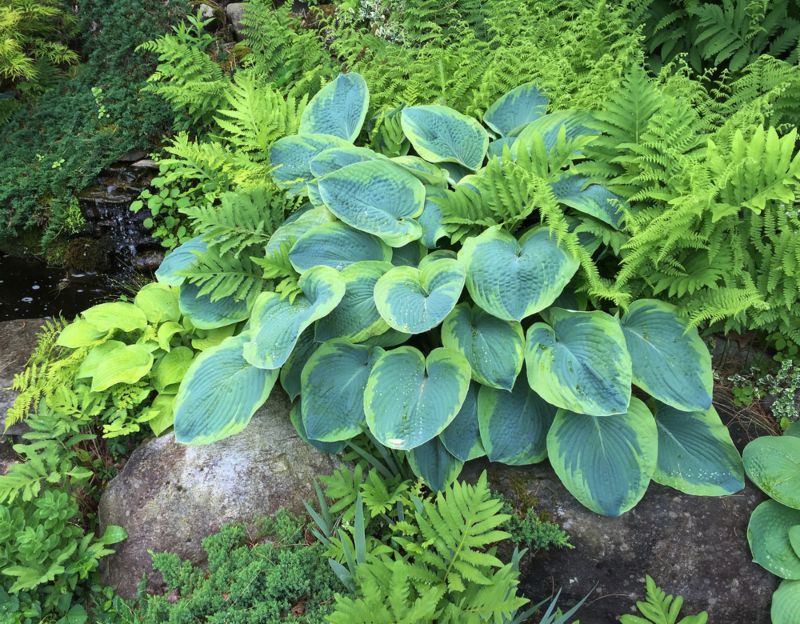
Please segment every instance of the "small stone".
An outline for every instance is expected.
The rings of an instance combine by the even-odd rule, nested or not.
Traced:
[[[131,167],[139,169],[145,169],[158,170],[159,166],[157,162],[151,159],[140,159],[133,163]]]
[[[247,5],[247,3],[232,3],[227,5],[226,9],[226,13],[230,22],[232,29],[238,40],[243,37],[243,31],[242,18]]]

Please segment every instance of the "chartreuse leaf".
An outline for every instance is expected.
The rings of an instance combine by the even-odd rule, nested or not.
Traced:
[[[425,105],[404,108],[401,115],[401,126],[404,133],[420,156],[431,163],[448,162],[457,163],[473,171],[480,167],[485,157],[488,148],[489,136],[485,129],[474,119],[442,105]]]
[[[415,334],[424,332],[439,325],[456,305],[463,289],[465,277],[463,268],[456,259],[442,258],[423,263],[420,268],[404,266],[392,268],[379,278],[375,286],[374,297],[377,310],[389,326],[399,331]]]
[[[481,441],[478,414],[478,384],[471,382],[468,391],[461,408],[455,418],[439,436],[442,443],[449,453],[459,460],[464,462],[486,455]]]
[[[310,169],[314,176],[321,177],[338,170],[348,165],[369,160],[386,159],[386,157],[373,151],[369,148],[350,146],[344,146],[325,150],[313,158],[310,163]]]
[[[505,94],[495,101],[487,110],[483,118],[484,122],[493,130],[503,136],[511,136],[518,132],[526,125],[545,114],[549,101],[538,89],[533,83],[526,83],[515,88]]]
[[[174,420],[174,406],[176,395],[172,394],[159,394],[151,403],[149,411],[156,413],[153,417],[147,419],[147,424],[156,436],[160,435],[169,428],[173,426]]]
[[[767,500],[762,503],[753,511],[748,525],[747,536],[754,562],[760,565],[773,574],[782,578],[793,580],[800,580],[800,559],[792,547],[789,538],[789,532],[791,528],[800,524],[800,510],[789,508],[773,500]]]
[[[303,368],[310,357],[321,344],[315,341],[314,327],[309,327],[300,336],[290,356],[280,370],[280,382],[282,387],[292,402],[300,395],[301,389],[301,376]]]
[[[380,238],[352,228],[341,222],[330,222],[315,227],[300,236],[294,244],[289,254],[290,263],[300,273],[319,265],[328,266],[340,271],[353,263],[371,260],[389,262],[393,252]]]
[[[744,474],[741,457],[733,443],[728,429],[722,422],[713,407],[707,410],[688,413],[679,411],[665,404],[657,403],[654,415],[658,429],[658,460],[656,470],[653,476],[654,481],[692,495],[719,496],[735,493],[744,488]]]
[[[195,327],[201,329],[214,329],[247,319],[250,313],[250,306],[248,300],[237,300],[231,296],[212,301],[211,295],[199,295],[200,286],[185,282],[180,288],[179,307],[182,314],[189,318]]]
[[[255,412],[266,400],[278,376],[278,370],[264,370],[251,365],[243,358],[243,349],[250,337],[246,333],[226,339],[219,345],[205,351],[197,357],[189,368],[180,386],[175,402],[175,417],[174,428],[176,441],[186,444],[208,444],[236,434],[246,427]]]
[[[645,404],[632,396],[628,413],[607,417],[596,417],[559,410],[547,437],[547,448],[550,461],[561,481],[579,502],[596,513],[608,516],[618,516],[635,506],[644,495],[657,463],[658,434],[655,421]]]
[[[528,329],[525,356],[526,369],[530,386],[544,399],[557,407],[579,413],[595,416],[606,416],[627,412],[631,391],[631,360],[626,347],[625,338],[617,320],[606,313],[598,311],[588,312],[571,311],[558,308],[550,308],[547,313],[551,324],[540,322],[534,324]]]
[[[743,454],[744,468],[749,478],[763,491],[779,503],[800,510],[800,438],[793,436],[763,436],[751,441],[745,448]]]
[[[207,243],[200,237],[195,237],[185,242],[168,253],[155,273],[158,282],[170,286],[176,287],[181,285],[185,280],[184,271],[194,266],[198,261],[198,257],[206,252],[208,248]]]
[[[377,281],[393,266],[387,262],[364,261],[350,265],[340,273],[345,285],[345,293],[341,301],[331,313],[317,322],[315,330],[315,339],[320,342],[335,338],[345,338],[353,342],[362,342],[371,337],[381,335],[390,328],[378,312],[373,295]]]
[[[140,344],[129,345],[113,339],[93,347],[81,365],[76,376],[79,379],[92,378],[91,387],[92,392],[99,392],[105,390],[118,383],[133,384],[149,373],[154,361],[153,356],[145,346]]]
[[[56,341],[57,345],[73,349],[92,345],[106,336],[108,332],[99,329],[86,320],[80,319],[76,319],[61,331]]]
[[[423,228],[413,219],[423,213],[425,198],[425,188],[417,178],[388,161],[372,160],[349,165],[330,174],[319,180],[319,192],[325,204],[335,216],[352,227],[377,236],[392,247],[400,247],[421,237]]]
[[[459,259],[467,270],[466,286],[474,302],[487,312],[501,319],[519,321],[546,308],[552,304],[576,272],[580,263],[558,245],[548,229],[543,226],[531,228],[518,241],[509,233],[496,226],[488,229],[478,236],[466,240],[459,253]]]
[[[274,168],[272,172],[273,179],[278,186],[285,189],[292,195],[297,195],[307,191],[307,186],[315,177],[310,168],[310,162],[318,155],[325,150],[337,147],[345,147],[349,145],[346,141],[336,136],[324,134],[308,134],[304,135],[293,135],[281,138],[272,145],[270,152],[271,163]]]
[[[344,449],[348,441],[330,442],[322,442],[309,438],[305,431],[302,416],[301,402],[295,402],[290,409],[290,419],[298,434],[303,440],[322,452],[333,454],[338,453]]]
[[[800,581],[794,580],[783,580],[776,591],[773,594],[771,608],[771,624],[794,624],[800,621]]]
[[[334,135],[352,143],[359,134],[365,118],[369,103],[369,93],[365,80],[357,73],[340,74],[340,75],[320,89],[307,105],[302,114],[299,127],[299,134],[323,134]]]
[[[131,303],[123,302],[113,302],[96,305],[82,312],[82,317],[99,331],[106,332],[118,329],[124,332],[130,332],[144,329],[148,323],[145,313],[142,309]]]
[[[274,292],[264,292],[256,299],[251,317],[251,338],[244,348],[244,358],[258,368],[272,369],[280,368],[290,356],[302,332],[315,321],[327,315],[339,304],[345,293],[345,283],[336,270],[325,266],[319,266],[305,272],[297,283],[303,294],[298,296],[291,302]]]
[[[385,352],[382,348],[353,344],[343,340],[334,340],[322,344],[309,359],[302,371],[301,380],[302,415],[305,432],[309,438],[327,443],[350,439],[361,433],[365,423],[364,406],[364,392],[370,372],[377,358]]]
[[[577,175],[564,176],[550,185],[554,195],[559,202],[580,212],[594,217],[610,225],[616,229],[620,229],[624,215],[620,207],[621,198],[599,184],[590,184],[587,178]]]
[[[152,324],[158,324],[166,322],[177,322],[181,317],[178,301],[178,291],[164,284],[158,283],[150,283],[141,288],[134,300],[134,304],[144,312],[148,322]]]
[[[445,348],[436,348],[426,357],[414,347],[406,346],[385,352],[375,363],[365,389],[364,404],[367,423],[372,434],[385,446],[405,450],[417,447],[432,439],[443,431],[457,415],[464,401],[469,387],[470,375],[469,364],[461,354]]]
[[[704,411],[710,407],[712,401],[713,379],[710,354],[695,328],[689,327],[688,323],[678,315],[677,308],[670,304],[655,300],[646,299],[633,302],[621,320],[621,325],[631,357],[633,370],[633,383],[660,401],[682,411]]]
[[[489,460],[514,465],[524,465],[540,462],[547,457],[546,439],[557,409],[546,402],[531,389],[524,378],[520,375],[511,392],[488,387],[481,387],[478,396],[478,416],[481,440]]]
[[[414,473],[426,483],[431,490],[438,492],[443,490],[456,480],[463,467],[463,462],[450,453],[438,437],[409,451],[407,455],[409,465]]]
[[[525,345],[523,330],[519,322],[501,320],[476,307],[471,307],[467,302],[456,306],[443,322],[441,330],[441,338],[443,346],[458,351],[464,355],[471,366],[473,379],[483,385],[507,390],[511,390],[523,364]]]
[[[154,388],[159,392],[169,391],[171,386],[176,386],[180,383],[191,364],[194,358],[194,352],[186,346],[177,346],[162,357],[155,366],[152,373],[151,378]],[[170,390],[175,393],[175,388]]]

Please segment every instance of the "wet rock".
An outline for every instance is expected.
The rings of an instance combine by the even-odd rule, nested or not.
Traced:
[[[132,163],[131,167],[138,169],[143,169],[158,170],[159,167],[157,162],[151,159],[142,159]]]
[[[710,622],[730,624],[770,624],[769,609],[772,593],[777,587],[776,578],[752,562],[746,538],[746,528],[752,511],[764,497],[751,483],[742,493],[727,497],[693,497],[652,483],[645,497],[633,510],[618,518],[602,517],[583,507],[567,492],[547,463],[540,465],[516,468],[493,464],[488,467],[491,486],[505,495],[519,508],[533,507],[546,518],[561,525],[570,535],[574,549],[555,550],[526,557],[522,566],[523,593],[536,602],[562,588],[560,604],[569,608],[598,585],[578,616],[582,624],[608,624],[617,621],[618,616],[630,612],[637,599],[643,599],[645,574],[650,574],[667,593],[684,595],[687,614],[707,610]],[[486,465],[468,466],[468,474],[474,478]]]
[[[140,272],[155,272],[158,268],[163,260],[165,254],[163,249],[147,249],[139,252],[133,259],[133,267]]]
[[[243,30],[242,19],[247,3],[231,3],[226,6],[225,10],[235,35],[240,40],[243,36]]]
[[[197,563],[202,563],[205,556],[201,546],[202,539],[232,521],[249,522],[284,508],[302,512],[302,502],[313,498],[313,480],[320,475],[329,473],[336,465],[331,457],[318,452],[299,438],[289,420],[289,403],[285,395],[276,390],[243,433],[211,445],[191,447],[177,444],[171,433],[147,443],[135,451],[119,475],[111,481],[100,502],[99,515],[102,530],[109,524],[122,525],[130,537],[117,548],[116,554],[104,560],[101,569],[103,583],[113,586],[126,598],[134,597],[141,575],[152,573],[149,551],[169,551]],[[160,575],[152,575],[148,585],[151,591],[162,591]]]
[[[133,150],[124,154],[118,158],[118,162],[122,162],[131,163],[144,158],[148,155],[146,151],[138,150]]]
[[[37,333],[44,323],[44,319],[20,319],[0,322],[0,439],[12,435],[18,435],[25,432],[27,428],[24,424],[20,423],[11,426],[6,433],[5,429],[5,419],[7,411],[14,403],[17,393],[9,389],[15,375],[23,370],[37,342]]]

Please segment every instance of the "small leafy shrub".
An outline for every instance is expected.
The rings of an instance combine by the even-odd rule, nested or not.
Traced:
[[[753,512],[748,526],[747,535],[754,561],[773,574],[783,579],[778,589],[773,595],[771,611],[772,624],[792,624],[800,615],[800,429],[795,422],[783,436],[766,436],[758,438],[748,444],[743,453],[744,466],[749,478],[771,498],[758,506]]]
[[[753,369],[749,375],[736,374],[728,378],[734,385],[732,391],[734,398],[740,405],[748,407],[755,401],[770,399],[770,411],[777,424],[783,429],[788,428],[793,422],[797,422],[800,417],[797,409],[796,398],[800,388],[800,371],[794,361],[786,359],[782,361],[777,371],[765,373],[759,373],[758,369]]]
[[[574,548],[569,539],[569,535],[557,524],[545,519],[532,508],[527,508],[524,514],[519,515],[512,513],[507,525],[507,530],[511,534],[510,541],[517,547],[523,546],[534,554],[541,551],[556,548]]]
[[[407,107],[399,115],[408,153],[393,158],[354,143],[366,118],[369,94],[361,76],[346,73],[322,89],[303,110],[297,134],[276,141],[270,150],[275,181],[291,195],[309,200],[270,235],[259,259],[221,253],[227,265],[254,263],[264,269],[259,282],[247,267],[241,280],[207,281],[208,297],[186,312],[221,327],[249,319],[248,328],[207,352],[185,373],[175,404],[176,439],[189,444],[209,443],[243,429],[279,379],[293,400],[300,396],[297,419],[307,439],[341,444],[366,429],[384,446],[406,451],[413,470],[437,490],[456,479],[464,462],[483,455],[508,464],[530,464],[549,458],[560,478],[578,500],[598,513],[617,516],[637,504],[651,479],[695,494],[718,495],[736,491],[744,485],[740,458],[711,403],[712,379],[709,353],[695,330],[668,304],[647,298],[602,312],[602,296],[614,297],[591,256],[603,245],[597,236],[582,237],[582,232],[615,231],[618,201],[606,189],[577,175],[572,164],[591,134],[580,115],[562,111],[546,113],[548,101],[533,85],[522,85],[496,101],[483,116],[489,130],[474,119],[440,105]],[[203,234],[171,252],[158,272],[159,280],[180,286],[182,301],[198,292],[188,278],[208,258]],[[634,384],[654,397],[650,407],[630,392]]]
[[[704,611],[695,615],[682,617],[679,621],[680,614],[683,603],[683,596],[675,597],[668,595],[656,585],[655,581],[648,575],[646,579],[646,600],[637,602],[637,606],[641,616],[625,614],[620,617],[621,624],[707,624],[709,615]]]

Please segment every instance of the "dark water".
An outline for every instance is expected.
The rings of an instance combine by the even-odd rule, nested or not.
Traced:
[[[119,286],[103,275],[87,273],[70,273],[62,269],[49,268],[43,263],[31,258],[22,259],[0,253],[0,321],[22,318],[35,318],[62,314],[69,319],[92,305],[109,299],[119,292]]]

